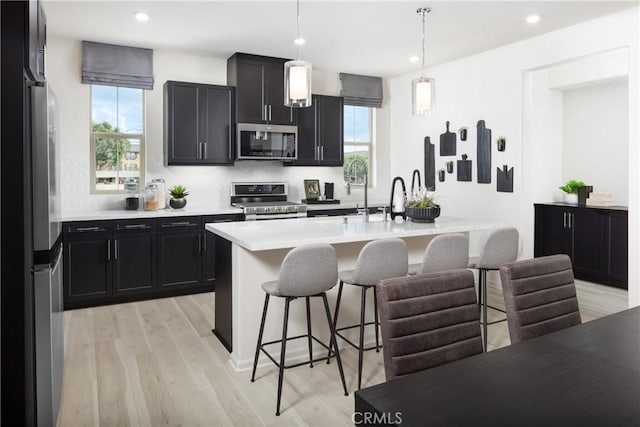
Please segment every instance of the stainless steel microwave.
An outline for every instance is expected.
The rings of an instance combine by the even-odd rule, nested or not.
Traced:
[[[237,159],[242,160],[278,160],[291,161],[297,159],[298,147],[297,126],[290,126],[262,124],[240,123],[237,126]]]

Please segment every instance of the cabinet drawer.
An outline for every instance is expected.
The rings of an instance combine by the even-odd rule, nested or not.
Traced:
[[[158,219],[158,225],[159,231],[178,231],[188,229],[195,229],[199,230],[202,226],[202,222],[200,217],[173,217],[169,218]]]
[[[119,234],[123,233],[146,232],[151,232],[155,231],[156,227],[156,219],[132,219],[130,220],[119,220],[114,222],[114,232]]]
[[[64,230],[65,233],[71,235],[79,235],[93,233],[110,233],[112,230],[112,225],[111,221],[81,221],[77,222],[71,222],[65,223]]]

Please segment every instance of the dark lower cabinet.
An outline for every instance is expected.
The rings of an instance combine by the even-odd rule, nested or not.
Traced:
[[[242,221],[242,215],[226,214],[201,217],[181,217],[64,223],[64,308],[69,309],[210,291],[215,289],[217,275],[231,260],[219,259],[214,236],[203,228],[207,222]]]
[[[566,254],[571,256],[575,278],[579,279],[627,289],[628,267],[628,222],[626,210],[574,206],[562,204],[535,204],[535,222],[534,253],[535,257],[557,254]]]
[[[113,262],[113,275],[114,295],[122,295],[151,293],[155,291],[157,263],[155,220],[146,220],[119,221],[115,223],[113,242],[114,247]]]
[[[158,247],[158,288],[198,287],[201,283],[202,265],[202,223],[200,217],[176,217],[159,220]]]
[[[64,249],[64,269],[63,280],[65,308],[82,306],[92,301],[109,298],[112,294],[111,222],[83,222],[81,223],[67,223],[63,229]]]

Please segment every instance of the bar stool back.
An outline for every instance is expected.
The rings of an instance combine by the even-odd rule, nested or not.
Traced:
[[[506,321],[506,318],[489,323],[487,319],[487,272],[492,271],[499,270],[502,265],[515,261],[517,259],[518,251],[519,234],[517,229],[513,227],[499,228],[491,232],[481,249],[479,257],[473,257],[469,258],[469,268],[478,269],[479,275],[478,292],[479,308],[482,312],[481,316],[483,329],[483,345],[484,351],[487,351],[487,334],[488,324],[490,324]],[[491,308],[503,312],[505,311],[491,306]]]
[[[335,286],[338,276],[337,260],[335,250],[330,244],[309,244],[292,249],[285,257],[282,263],[278,279],[263,283],[262,288],[265,292],[265,300],[252,371],[251,382],[255,382],[255,375],[260,351],[264,352],[279,369],[276,415],[280,415],[280,408],[284,369],[303,365],[308,363],[313,368],[313,362],[329,358],[313,359],[312,348],[312,341],[315,341],[331,352],[331,348],[335,353],[345,395],[348,395],[341,361],[335,337],[335,328],[331,318],[326,295],[326,291]],[[262,342],[263,334],[270,295],[285,298],[285,303],[282,339],[265,343]],[[310,297],[322,297],[326,316],[330,331],[330,342],[328,347],[312,335],[310,315]],[[307,327],[307,334],[288,338],[287,335],[289,308],[290,302],[299,297],[305,297],[306,301]],[[286,342],[292,340],[307,337],[309,350],[309,361],[287,366],[285,364]],[[264,346],[281,343],[281,350],[279,363],[265,350]]]
[[[469,262],[469,241],[466,235],[459,233],[453,233],[435,236],[428,244],[423,255],[422,263],[409,264],[409,275],[414,275],[420,273],[433,273],[437,272],[461,269],[466,269]]]
[[[336,334],[358,350],[358,389],[361,388],[363,357],[363,351],[375,348],[378,353],[380,348],[378,325],[379,325],[376,290],[376,285],[379,281],[392,278],[406,276],[408,269],[408,252],[406,244],[401,238],[388,238],[369,242],[361,249],[354,269],[339,272],[340,281],[334,316],[334,325],[336,325]],[[359,324],[337,328],[337,324],[342,292],[344,283],[361,287],[361,307]],[[374,322],[365,322],[366,306],[366,293],[371,287],[374,291]],[[375,325],[376,347],[364,348],[364,329],[365,325]],[[360,328],[359,342],[358,346],[338,331],[356,328]]]

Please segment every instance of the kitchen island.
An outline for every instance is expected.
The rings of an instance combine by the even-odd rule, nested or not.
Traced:
[[[420,262],[426,245],[435,235],[458,232],[471,233],[495,228],[500,225],[486,221],[449,217],[441,217],[431,224],[384,221],[381,215],[371,215],[369,223],[364,223],[361,216],[309,218],[206,224],[206,230],[215,234],[217,258],[226,260],[216,266],[215,322],[214,333],[231,353],[230,362],[236,370],[249,369],[252,365],[264,298],[264,293],[260,286],[263,282],[276,279],[283,259],[291,248],[312,243],[329,243],[335,247],[340,270],[353,268],[360,250],[369,241],[393,237],[402,238],[407,244],[410,262]],[[360,293],[356,287],[346,286],[343,293],[338,327],[359,323]],[[264,342],[281,338],[283,302],[278,298],[271,298],[264,334]],[[293,303],[289,315],[289,337],[306,333],[306,314],[303,303]],[[328,329],[320,301],[313,301],[312,320],[314,335],[323,340],[328,340]],[[291,341],[287,346],[287,358],[308,357],[306,340]],[[337,290],[328,291],[329,302],[333,312]],[[355,329],[346,333],[355,339],[357,333]],[[368,342],[373,335],[372,329],[364,339]],[[367,310],[367,317],[373,317],[373,310]],[[319,347],[313,351],[326,351]]]

